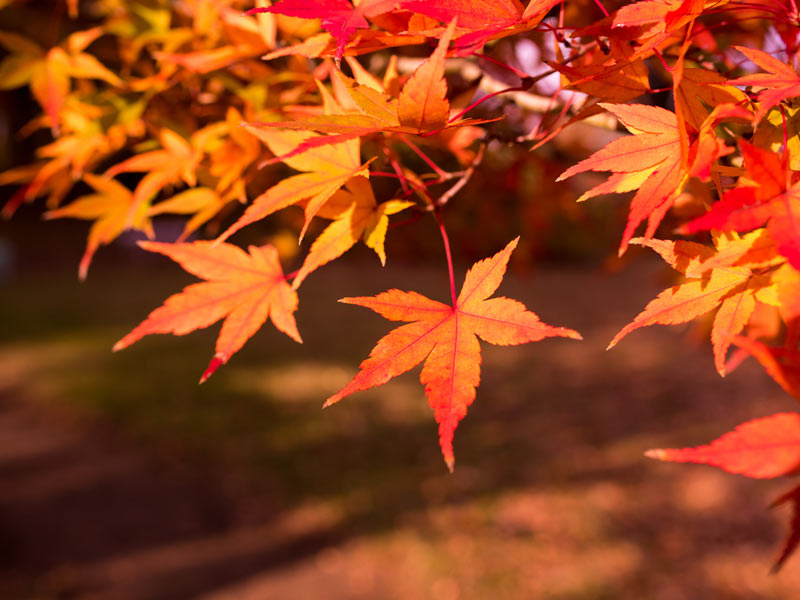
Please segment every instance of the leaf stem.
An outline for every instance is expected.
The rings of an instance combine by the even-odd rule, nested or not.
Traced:
[[[448,268],[452,304],[455,309],[457,301],[454,277],[454,273],[451,250],[449,240],[441,214],[441,209],[437,206],[434,210],[434,215],[439,225],[439,229],[443,239]]]
[[[520,86],[516,87],[511,87],[492,92],[480,98],[472,103],[464,109],[448,120],[448,124],[456,121],[477,106],[490,99],[501,94],[512,92],[518,92],[527,90],[530,86]]]
[[[787,125],[785,108],[781,104],[780,108],[782,120],[783,147],[783,151],[785,154],[788,150],[788,146]]]
[[[377,176],[390,178],[397,179],[401,179],[401,177],[395,173],[391,173],[382,171],[371,171],[369,172],[370,176]]]
[[[399,138],[433,170],[438,175],[440,179],[444,179],[447,175],[445,171],[441,168],[404,134],[400,134]]]
[[[609,17],[609,13],[602,3],[601,0],[595,0],[595,4],[599,7],[605,16],[605,17]]]
[[[530,75],[508,64],[488,55],[484,54],[477,54],[477,53],[473,55],[479,59],[482,59],[504,69],[505,69],[515,74],[519,78],[524,80],[530,77]]]
[[[410,188],[409,190],[407,179],[404,174],[393,153],[389,147],[384,145],[383,149],[387,159],[397,175],[404,193],[405,194],[410,194]]]

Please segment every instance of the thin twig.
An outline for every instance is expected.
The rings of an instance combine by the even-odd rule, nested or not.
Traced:
[[[447,204],[468,182],[476,169],[482,162],[487,143],[483,141],[478,150],[475,157],[469,166],[465,169],[457,182],[438,198],[436,202],[436,207],[441,207]]]

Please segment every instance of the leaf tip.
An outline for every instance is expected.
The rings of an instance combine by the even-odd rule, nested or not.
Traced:
[[[664,461],[668,460],[668,455],[667,450],[663,449],[650,449],[645,452],[644,455],[649,458],[656,460]]]
[[[690,235],[693,233],[695,233],[689,225],[690,224],[683,224],[673,229],[673,233],[677,235],[686,236]]]
[[[444,457],[445,463],[448,469],[448,470],[451,474],[454,472],[454,468],[455,460],[453,455],[448,455]]]
[[[214,355],[205,371],[203,373],[199,381],[199,384],[202,384],[210,378],[219,367],[227,361],[226,355],[222,353],[218,353]]]

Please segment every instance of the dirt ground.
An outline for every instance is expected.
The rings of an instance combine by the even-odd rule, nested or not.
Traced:
[[[790,482],[756,482],[698,466],[661,464],[642,457],[647,448],[698,444],[745,420],[796,407],[750,360],[723,381],[714,373],[709,345],[700,327],[655,327],[635,332],[608,353],[607,342],[668,282],[657,260],[635,261],[616,274],[576,267],[546,268],[508,277],[499,292],[521,299],[547,322],[579,329],[586,341],[550,340],[511,349],[483,345],[483,379],[475,405],[456,433],[456,471],[449,476],[439,455],[435,428],[415,371],[381,388],[356,395],[323,412],[321,401],[347,381],[377,339],[392,326],[368,311],[335,303],[340,296],[370,294],[393,286],[446,298],[446,270],[392,263],[384,270],[365,254],[313,276],[303,285],[298,323],[305,342],[301,347],[267,326],[204,386],[195,384],[212,352],[215,329],[181,338],[152,337],[117,355],[109,347],[158,303],[189,280],[167,261],[116,249],[102,252],[85,285],[74,279],[79,246],[56,242],[30,251],[18,240],[18,265],[0,285],[4,335],[0,339],[0,599],[148,600],[385,599],[703,600],[800,598],[800,558],[794,557],[778,576],[767,573],[780,545],[789,515],[766,507]]]

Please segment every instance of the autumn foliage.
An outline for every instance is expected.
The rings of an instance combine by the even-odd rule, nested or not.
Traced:
[[[269,319],[278,331],[301,343],[294,315],[302,304],[302,282],[361,242],[389,265],[385,242],[395,228],[413,229],[420,220],[432,218],[441,235],[450,286],[438,300],[395,288],[372,297],[342,298],[401,324],[380,339],[348,384],[325,401],[326,407],[423,364],[420,379],[435,419],[444,460],[453,469],[453,434],[475,398],[481,371],[480,343],[514,346],[554,336],[581,339],[575,330],[546,324],[518,301],[496,295],[517,242],[512,233],[469,269],[458,292],[447,226],[487,158],[513,143],[523,168],[538,155],[556,157],[566,149],[557,143],[570,131],[604,130],[611,140],[543,183],[578,201],[611,202],[607,195],[622,194],[630,201],[618,254],[638,245],[658,254],[676,273],[675,284],[661,292],[610,341],[610,349],[642,326],[681,324],[709,315],[711,349],[717,371],[724,377],[750,355],[790,394],[800,399],[800,80],[800,14],[794,0],[641,0],[634,2],[591,0],[360,0],[185,0],[71,0],[53,3],[68,16],[59,36],[1,30],[0,89],[27,87],[40,112],[20,133],[46,132],[50,140],[38,147],[35,161],[0,172],[0,185],[14,186],[2,213],[9,218],[22,203],[45,199],[45,219],[74,218],[91,222],[78,276],[87,277],[94,254],[131,229],[148,238],[141,250],[162,254],[201,280],[170,297],[113,347],[118,351],[153,333],[185,334],[223,320],[215,351],[201,382],[229,360]],[[703,447],[649,451],[659,460],[702,463],[756,479],[795,475],[800,467],[800,415],[786,412],[750,421]],[[243,249],[230,241],[258,227],[271,234],[288,231],[301,242],[297,258],[270,242]],[[795,506],[791,532],[776,564],[782,564],[800,540],[800,486],[776,500]],[[186,222],[178,239],[154,241],[153,221],[164,215],[182,215]],[[0,0],[4,12],[26,2]],[[302,209],[302,219],[292,219],[290,206]]]

